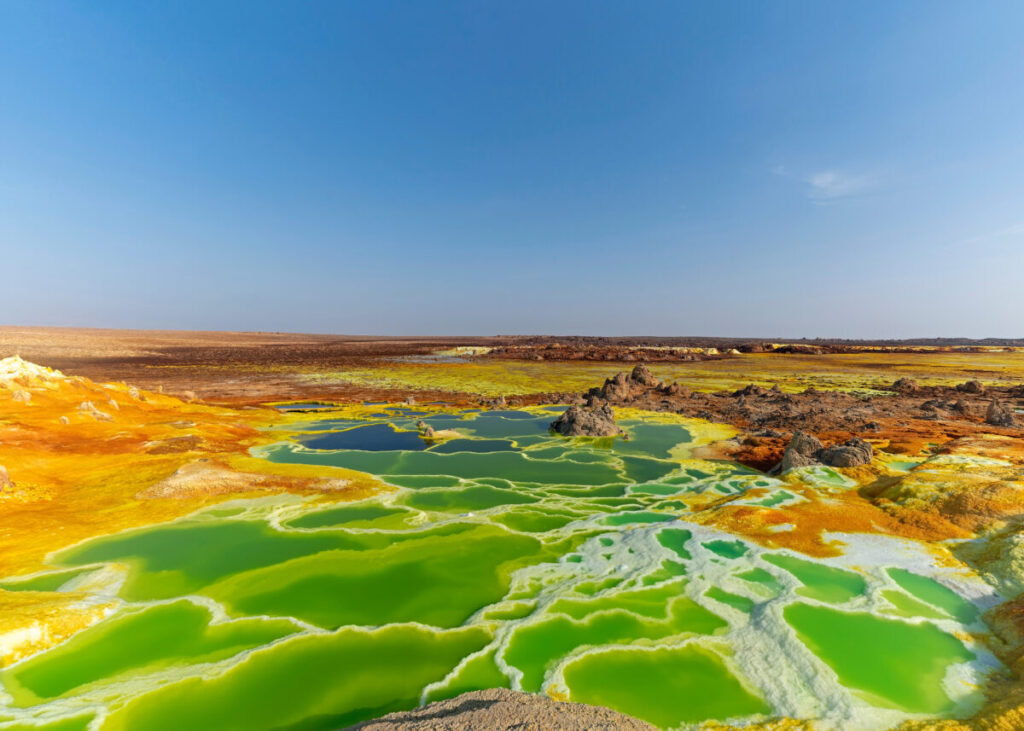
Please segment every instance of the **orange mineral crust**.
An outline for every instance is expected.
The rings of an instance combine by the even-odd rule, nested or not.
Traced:
[[[347,500],[365,496],[383,487],[370,476],[344,470],[276,465],[247,456],[249,448],[278,439],[256,427],[285,422],[286,417],[270,409],[239,410],[209,406],[120,384],[99,384],[82,377],[72,377],[12,357],[0,361],[0,570],[7,576],[38,571],[47,553],[95,536],[173,519],[210,504],[237,497],[287,491]]]
[[[874,505],[853,492],[821,497],[810,490],[799,491],[807,502],[780,508],[770,508],[748,505],[719,504],[696,514],[691,520],[744,536],[766,547],[791,549],[816,557],[837,556],[843,554],[843,543],[828,536],[834,533],[877,533],[928,541],[969,537],[969,533],[943,521],[919,514],[895,515]]]
[[[0,668],[38,651],[53,646],[108,615],[116,605],[115,601],[98,602],[89,598],[85,592],[0,591],[0,615],[3,619],[0,625]]]

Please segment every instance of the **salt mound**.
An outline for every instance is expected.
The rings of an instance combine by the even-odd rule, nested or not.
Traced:
[[[185,464],[171,475],[137,494],[139,499],[183,498],[222,494],[239,493],[271,489],[302,489],[326,492],[343,490],[350,486],[349,480],[333,478],[306,479],[297,477],[235,471],[222,466],[201,461]]]
[[[65,380],[66,376],[59,371],[24,360],[20,356],[16,355],[0,359],[0,386],[7,386],[16,381],[23,383],[34,381],[54,381]]]

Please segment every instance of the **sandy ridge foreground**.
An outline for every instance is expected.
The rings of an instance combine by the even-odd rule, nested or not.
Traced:
[[[344,731],[396,731],[401,730],[430,731],[478,731],[484,729],[498,731],[653,731],[654,727],[645,722],[605,708],[576,703],[555,701],[545,696],[498,688],[465,693],[454,698],[436,702],[414,710],[391,713],[379,719],[364,722],[350,727]]]

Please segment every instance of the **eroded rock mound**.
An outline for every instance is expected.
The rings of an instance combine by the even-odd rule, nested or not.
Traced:
[[[919,391],[920,387],[917,381],[913,379],[905,377],[902,377],[894,382],[892,387],[895,392],[906,394],[912,394]]]
[[[852,467],[871,463],[874,448],[863,439],[855,437],[842,444],[826,447],[814,436],[797,430],[793,436],[776,470],[778,472],[785,472],[791,469],[819,464],[836,467]]]
[[[800,431],[796,431],[787,447],[782,460],[778,467],[778,472],[784,472],[794,468],[809,466],[817,463],[816,455],[824,449],[824,445],[814,436]]]
[[[613,410],[606,404],[595,404],[586,406],[574,405],[569,407],[564,413],[551,423],[550,428],[565,436],[615,436],[621,434],[622,430],[618,428],[615,422]]]
[[[658,389],[663,387],[662,382],[656,378],[647,366],[641,364],[634,367],[631,373],[619,372],[612,378],[607,379],[602,387],[591,389],[588,395],[597,397],[612,402],[621,402],[628,401],[646,393],[652,389]]]
[[[633,394],[632,384],[625,372],[619,372],[612,378],[607,379],[602,387],[593,391],[593,394],[605,399],[612,401],[624,401],[629,399]]]
[[[674,382],[670,384],[664,383],[659,387],[658,391],[666,396],[684,398],[689,398],[692,394],[690,389],[680,385],[679,383]]]
[[[1013,428],[1017,426],[1017,421],[1013,410],[1005,405],[997,399],[993,399],[989,404],[986,413],[986,423],[990,425]]]
[[[633,383],[649,387],[657,387],[662,384],[645,365],[636,365],[633,369],[630,375],[630,379]]]
[[[645,722],[605,708],[577,703],[556,701],[545,696],[503,689],[490,689],[465,693],[454,698],[429,704],[421,708],[389,714],[381,718],[349,727],[348,731],[476,731],[483,729],[494,731],[526,731],[556,729],[563,731],[653,731],[654,727]]]
[[[982,394],[985,390],[984,386],[977,380],[972,380],[957,385],[955,390],[962,392],[972,394]]]
[[[822,464],[835,467],[850,467],[868,464],[872,461],[873,451],[871,444],[862,439],[854,437],[843,444],[825,448],[817,456]]]

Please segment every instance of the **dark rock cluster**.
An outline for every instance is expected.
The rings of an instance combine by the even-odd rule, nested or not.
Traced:
[[[842,444],[826,447],[814,436],[801,431],[796,431],[787,447],[782,459],[775,471],[784,472],[790,469],[818,464],[836,467],[851,467],[870,463],[873,455],[873,449],[871,444],[862,439],[855,437]]]
[[[565,436],[617,436],[624,432],[616,425],[612,408],[606,404],[584,406],[576,405],[571,406],[550,425],[551,429]]]
[[[1014,411],[1005,405],[997,399],[993,399],[989,404],[986,413],[986,423],[990,425],[1013,428],[1017,426],[1017,421]]]
[[[902,377],[894,382],[892,389],[898,393],[907,394],[912,394],[918,392],[920,389],[920,385],[916,380],[906,377]]]

